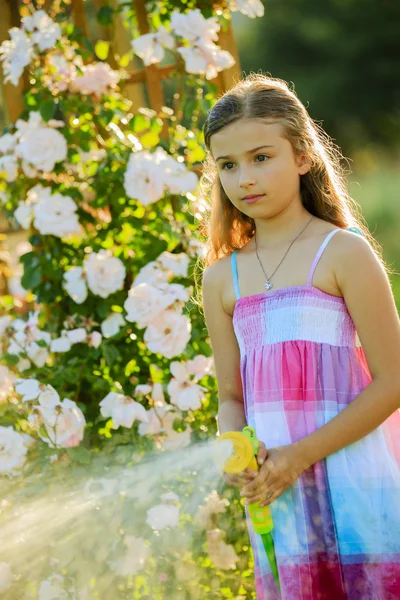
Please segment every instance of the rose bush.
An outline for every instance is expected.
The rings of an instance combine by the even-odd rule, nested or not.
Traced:
[[[201,464],[201,451],[191,446],[216,436],[217,386],[204,321],[194,298],[194,269],[204,249],[195,234],[203,206],[196,195],[198,179],[195,171],[205,156],[198,121],[214,101],[216,89],[209,80],[234,60],[217,46],[218,33],[234,9],[254,17],[263,14],[260,0],[232,1],[214,13],[217,5],[205,2],[179,13],[177,2],[149,3],[152,34],[138,35],[133,14],[126,18],[133,31],[132,49],[147,65],[161,61],[166,51],[176,54],[186,88],[188,104],[179,108],[179,120],[170,108],[157,113],[145,107],[135,112],[123,93],[125,73],[97,60],[91,44],[68,22],[40,10],[23,17],[21,30],[14,28],[0,49],[5,78],[15,85],[27,68],[32,87],[25,94],[26,112],[0,136],[0,205],[10,224],[26,230],[29,238],[21,248],[16,294],[1,298],[0,335],[0,532],[9,542],[0,549],[0,590],[6,598],[186,598],[253,598],[254,594],[248,538],[237,491],[224,488],[217,476],[207,478],[208,464]],[[100,21],[112,18],[112,9],[98,13]],[[26,316],[19,314],[22,300],[31,308]],[[160,137],[166,123],[169,138]]]

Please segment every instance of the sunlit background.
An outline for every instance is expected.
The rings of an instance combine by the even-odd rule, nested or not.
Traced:
[[[341,148],[348,161],[350,193],[359,203],[372,233],[383,247],[383,257],[392,270],[391,280],[398,307],[400,307],[400,279],[396,272],[400,270],[400,245],[399,241],[400,215],[400,73],[398,66],[400,51],[400,4],[396,2],[345,0],[265,0],[265,16],[259,19],[250,19],[238,12],[233,14],[233,25],[242,72],[262,71],[290,82],[314,119],[318,121]],[[99,0],[81,0],[77,3],[83,6],[88,36],[93,42],[104,37],[104,30],[96,20],[96,12],[103,3]],[[12,86],[0,86],[0,129],[11,121],[5,98]],[[0,0],[0,14],[11,14],[11,20],[16,18],[18,0]],[[119,24],[113,24],[112,36],[119,36],[119,43],[129,48],[129,41]],[[25,232],[15,232],[10,238],[10,250],[25,236]],[[19,7],[46,8],[46,3],[26,0]],[[7,37],[7,24],[3,18],[0,25],[1,42]],[[5,221],[0,221],[0,232],[4,234],[7,228]],[[69,2],[60,1],[60,6],[68,6]]]

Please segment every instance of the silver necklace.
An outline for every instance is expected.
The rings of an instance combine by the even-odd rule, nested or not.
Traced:
[[[300,232],[296,238],[292,241],[290,245],[282,259],[270,277],[269,278],[267,274],[265,271],[258,254],[257,249],[257,242],[256,233],[255,236],[255,242],[256,254],[259,262],[266,278],[266,282],[264,286],[267,291],[273,288],[273,283],[272,285],[271,280],[273,276],[285,258],[291,247],[301,234],[308,226],[313,218],[313,215],[306,225]]]

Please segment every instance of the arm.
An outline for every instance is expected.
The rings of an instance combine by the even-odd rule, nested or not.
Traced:
[[[305,465],[309,466],[367,435],[384,422],[400,405],[400,324],[390,284],[385,272],[367,241],[353,234],[339,233],[335,252],[336,278],[357,331],[364,351],[372,378],[372,382],[342,411],[328,423],[295,444],[299,453],[303,456]]]
[[[221,284],[224,280],[223,265],[221,260],[207,267],[203,276],[203,301],[205,317],[213,354],[217,378],[219,402],[218,419],[218,428],[220,433],[235,430],[239,431],[246,425],[243,394],[240,372],[240,353],[232,322],[232,317],[224,310],[221,300]]]

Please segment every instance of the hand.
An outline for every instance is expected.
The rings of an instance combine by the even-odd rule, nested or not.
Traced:
[[[223,478],[225,482],[232,486],[241,488],[253,480],[258,475],[258,471],[254,471],[253,469],[248,468],[243,471],[239,473],[234,474],[226,473],[223,474]],[[257,457],[257,461],[261,466],[269,454],[263,442],[260,442]]]
[[[268,505],[281,496],[286,489],[291,486],[308,466],[302,454],[295,443],[290,445],[277,447],[269,450],[267,458],[260,468],[257,476],[243,487],[241,495],[246,497],[245,505],[260,502],[262,506]]]

